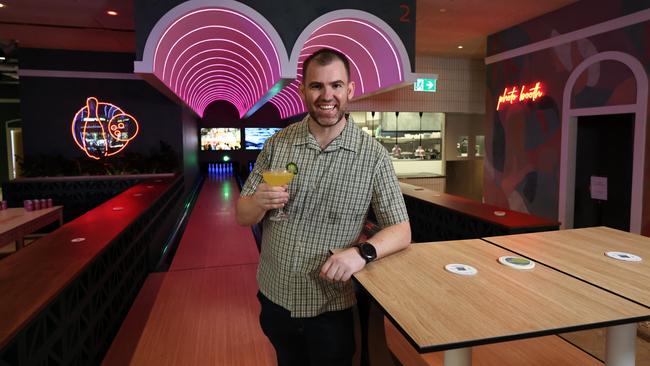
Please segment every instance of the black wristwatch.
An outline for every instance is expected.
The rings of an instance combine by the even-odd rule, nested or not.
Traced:
[[[377,253],[375,247],[371,244],[367,242],[361,242],[363,243],[359,243],[355,244],[355,247],[357,247],[362,258],[368,263],[375,260],[377,257]]]

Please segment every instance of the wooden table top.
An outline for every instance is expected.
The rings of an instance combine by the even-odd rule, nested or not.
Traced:
[[[54,207],[31,211],[27,211],[23,208],[10,208],[0,211],[0,233],[8,231],[16,227],[26,224],[35,219],[57,211],[62,211],[62,206],[52,206]]]
[[[647,306],[650,306],[650,238],[643,236],[605,227],[587,228],[493,237],[483,239],[508,249],[600,287]],[[642,257],[642,262],[627,262],[609,258],[604,253],[608,251],[615,251],[631,253]]]
[[[424,188],[405,183],[400,182],[400,187],[403,194],[424,201],[491,223],[511,229],[531,227],[559,227],[559,222],[527,214],[488,204],[485,204],[462,197],[434,191]],[[503,211],[506,216],[498,216],[493,213],[496,211]]]
[[[641,306],[545,266],[537,264],[532,270],[517,270],[499,264],[498,257],[513,253],[478,239],[415,244],[405,250],[370,264],[354,276],[378,303],[419,352],[437,351],[559,333],[567,331],[594,328],[650,319],[650,309]],[[445,271],[444,266],[451,263],[461,263],[475,267],[479,273],[473,276],[461,276]]]

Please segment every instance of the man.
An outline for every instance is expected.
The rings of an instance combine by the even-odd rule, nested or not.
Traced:
[[[351,365],[355,348],[354,341],[352,309],[355,299],[350,277],[369,262],[405,248],[409,245],[411,236],[406,209],[388,153],[380,144],[358,128],[351,118],[346,118],[348,100],[354,96],[355,84],[349,80],[349,63],[344,55],[334,50],[322,49],[307,58],[303,64],[303,80],[300,91],[309,113],[303,121],[287,127],[269,139],[258,157],[256,164],[244,186],[237,207],[237,222],[242,225],[251,225],[263,221],[263,234],[258,274],[261,327],[275,348],[279,365]],[[296,166],[298,171],[291,183],[284,187],[272,187],[262,182],[262,171],[272,168],[283,168],[289,163]],[[370,205],[383,229],[363,244],[355,246]],[[284,207],[290,218],[285,221],[273,221],[266,219],[279,207]],[[332,249],[343,249],[331,255]]]

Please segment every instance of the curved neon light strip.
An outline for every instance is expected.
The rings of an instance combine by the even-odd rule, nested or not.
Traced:
[[[246,111],[245,107],[247,103],[250,103],[250,99],[245,98],[243,95],[243,90],[241,86],[225,76],[216,76],[210,79],[210,83],[206,85],[202,88],[198,89],[194,92],[189,100],[192,105],[196,105],[198,100],[204,95],[212,90],[217,86],[222,85],[230,87],[234,94],[239,96],[242,101],[239,110],[241,115]]]
[[[258,73],[256,80],[255,78],[248,68],[247,68],[241,63],[231,58],[227,58],[219,56],[203,58],[202,57],[201,61],[194,63],[190,69],[186,71],[183,75],[182,79],[176,77],[176,81],[174,84],[174,89],[178,94],[184,86],[187,75],[196,67],[202,63],[206,61],[215,60],[222,60],[231,62],[236,64],[241,67],[241,70],[245,71],[248,75],[252,85],[254,85],[258,88],[258,92],[263,93],[263,85]],[[207,52],[211,52],[214,50],[207,50],[193,56],[186,61],[181,67],[179,74],[183,71],[188,62],[200,54]],[[239,57],[239,55],[229,50],[220,49],[220,51],[225,51],[230,52]],[[250,67],[253,68],[252,64],[248,63]],[[178,84],[180,79],[180,88]],[[260,83],[256,83],[257,80]]]
[[[192,85],[190,91],[186,97],[186,100],[191,101],[199,94],[206,89],[208,89],[214,85],[218,85],[218,82],[222,82],[226,85],[230,85],[233,91],[236,91],[239,96],[245,101],[252,104],[255,100],[245,87],[234,78],[226,74],[232,74],[223,70],[216,71],[212,76],[211,76],[201,80]]]
[[[289,86],[285,87],[282,92],[277,94],[273,99],[271,99],[272,102],[276,101],[277,102],[281,101],[287,106],[286,111],[283,111],[282,118],[288,117],[288,116],[300,113],[304,110],[304,106],[298,92],[298,81],[294,80]]]
[[[275,100],[275,98],[271,98],[273,99],[269,100],[269,103],[273,104],[278,111],[279,111],[281,116],[286,112],[284,109],[284,104],[283,106],[280,102]]]
[[[197,109],[201,110],[201,115],[205,115],[204,114],[209,105],[216,101],[223,101],[227,102],[233,106],[236,110],[239,110],[238,103],[237,99],[231,98],[229,95],[221,93],[215,93],[208,96],[197,105]]]
[[[203,93],[195,99],[194,105],[198,107],[207,99],[218,96],[216,95],[222,96],[226,99],[232,102],[232,104],[236,106],[238,111],[242,109],[244,102],[240,96],[225,87],[222,86],[214,88]]]
[[[274,52],[278,69],[279,71],[281,68],[281,64],[279,58],[279,56],[274,44],[270,39],[265,31],[256,23],[249,18],[240,13],[233,11],[221,8],[213,8],[209,9],[203,9],[194,11],[187,14],[179,18],[175,21],[169,26],[167,28],[159,40],[154,53],[152,70],[156,70],[157,54],[160,46],[167,34],[175,25],[184,20],[184,19],[199,13],[212,11],[229,13],[229,14],[237,16],[247,21],[259,30],[264,36],[267,40]],[[163,73],[164,76],[164,70]]]
[[[379,74],[379,70],[376,63],[374,58],[367,48],[362,44],[354,39],[345,35],[337,33],[323,33],[325,34],[320,34],[316,36],[310,37],[307,43],[308,43],[318,38],[331,36],[334,37],[340,37],[351,41],[356,44],[363,49],[370,59],[374,67],[376,76],[377,78],[379,87],[381,87],[382,81],[381,83],[381,78]]]
[[[229,102],[231,104],[239,111],[239,107],[240,101],[236,97],[231,94],[228,94],[227,91],[219,90],[221,91],[213,91],[212,93],[205,96],[197,103],[197,107],[204,113],[207,106],[213,102],[220,100]]]
[[[305,109],[304,105],[302,101],[297,93],[292,93],[288,92],[281,95],[279,93],[277,96],[277,101],[275,97],[271,100],[277,102],[282,101],[288,106],[287,110],[287,114],[282,116],[283,118],[296,114],[303,112]]]
[[[232,66],[223,64],[213,64],[205,67],[200,70],[197,70],[191,77],[188,82],[189,82],[188,89],[190,85],[195,86],[197,81],[203,78],[207,75],[213,74],[222,70],[224,71],[233,70],[237,71],[233,73],[241,81],[243,85],[249,85],[249,80],[244,77],[246,76],[239,73],[240,70]],[[213,68],[218,66],[221,66],[221,68]]]
[[[245,109],[245,104],[247,103],[238,92],[234,91],[231,83],[225,83],[215,83],[208,88],[201,90],[193,97],[192,104],[195,105],[199,105],[201,101],[208,95],[215,91],[223,91],[233,96],[233,98],[237,100],[237,106],[239,106],[238,110],[241,114]]]
[[[290,105],[283,97],[278,94],[278,98],[272,98],[271,100],[281,112],[282,114],[283,115],[291,110]]]
[[[282,116],[286,115],[287,112],[281,109],[277,103],[271,100],[272,101],[269,101],[276,109],[279,112],[280,116],[281,119],[285,117]]]
[[[210,29],[214,28],[219,29],[226,29],[233,32],[237,33],[246,38],[253,44],[257,46],[258,49],[262,54],[271,73],[274,71],[272,66],[263,48],[258,43],[245,33],[231,27],[218,25],[209,25],[192,30],[176,40],[173,45],[169,49],[163,65],[163,71],[162,75],[164,80],[165,78],[167,63],[171,54],[171,51],[175,49],[177,44],[181,42],[184,38],[189,36],[193,33],[201,31],[205,29]],[[179,55],[174,62],[170,71],[170,74],[174,75],[173,74],[180,57]],[[252,55],[252,52],[248,52]]]
[[[256,56],[252,52],[242,45],[236,42],[232,41],[228,39],[216,38],[212,38],[208,39],[205,39],[194,43],[190,45],[176,57],[179,59],[187,52],[192,48],[201,44],[208,42],[213,42],[213,41],[229,43],[234,45],[240,48],[249,54],[256,61],[262,72],[264,77],[264,81],[265,85],[269,85],[268,79],[265,71],[264,70],[264,66]]]
[[[203,115],[210,104],[219,100],[221,101],[225,101],[231,104],[239,111],[238,104],[241,102],[231,94],[228,94],[227,91],[223,91],[214,91],[210,94],[206,95],[203,99],[201,99],[197,105],[197,107],[201,111],[201,115]]]
[[[207,78],[213,75],[226,74],[230,75],[234,77],[239,80],[240,84],[245,88],[246,82],[239,74],[228,71],[226,67],[219,69],[215,69],[206,71],[193,81],[191,85],[188,85],[188,92],[190,93],[199,88],[203,85]],[[245,93],[251,103],[256,100],[254,95],[250,94],[247,87]]]
[[[357,19],[349,18],[343,19],[333,20],[319,27],[311,33],[313,34],[317,33],[321,29],[329,25],[337,23],[348,22],[356,23],[369,28],[381,36],[386,43],[389,47],[394,57],[396,66],[397,66],[399,80],[404,80],[402,73],[402,68],[403,66],[399,60],[399,58],[393,44],[386,36],[381,30],[375,27],[371,24]]]
[[[226,68],[233,68],[231,67],[223,67],[225,68],[210,70],[205,72],[201,74],[199,79],[193,82],[188,87],[187,92],[190,93],[201,85],[209,76],[223,73],[224,74],[230,75],[238,79],[240,83],[244,86],[248,83],[237,73],[226,70]],[[250,101],[253,102],[256,100],[254,95],[250,93],[248,88],[245,88],[245,94],[250,97]],[[218,66],[216,65],[210,65],[205,68],[213,66]],[[191,94],[187,94],[182,97],[186,97]]]

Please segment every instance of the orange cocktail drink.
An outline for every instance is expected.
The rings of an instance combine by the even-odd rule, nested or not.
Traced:
[[[284,170],[280,171],[275,171],[271,170],[269,171],[265,171],[262,173],[264,181],[268,184],[272,186],[281,186],[289,184],[292,179],[293,179],[294,175],[292,172]]]
[[[294,177],[294,173],[290,171],[286,170],[268,170],[262,172],[263,179],[268,185],[273,186],[281,186],[288,185]],[[284,211],[282,207],[276,211],[275,215],[270,215],[270,220],[275,221],[283,221],[288,219],[288,215]]]

